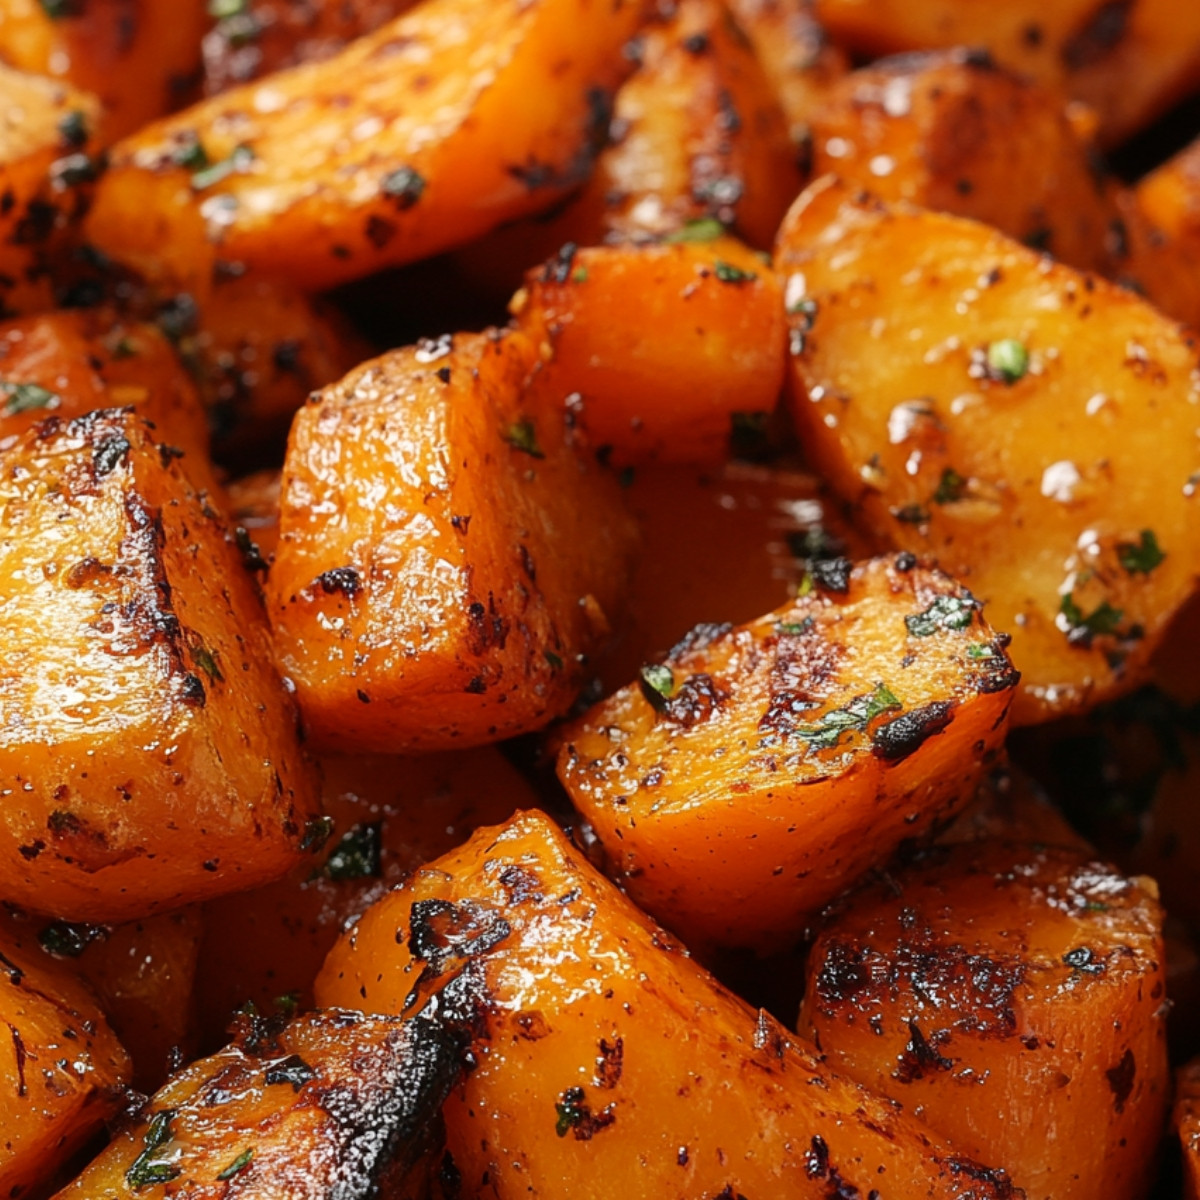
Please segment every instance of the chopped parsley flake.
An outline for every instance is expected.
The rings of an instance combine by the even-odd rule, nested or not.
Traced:
[[[1060,612],[1068,626],[1068,636],[1071,640],[1087,643],[1094,636],[1112,634],[1116,633],[1124,616],[1123,610],[1113,607],[1106,599],[1092,613],[1085,616],[1070,591],[1062,595],[1060,602]]]
[[[538,443],[535,426],[529,418],[524,418],[511,425],[504,435],[504,440],[512,447],[538,459],[543,459],[545,455]]]
[[[143,1149],[125,1173],[126,1182],[135,1189],[168,1182],[178,1177],[182,1170],[177,1165],[156,1159],[157,1152],[171,1140],[172,1135],[170,1126],[176,1114],[174,1110],[163,1110],[153,1117],[143,1139]]]
[[[1008,338],[989,343],[986,353],[986,362],[988,373],[993,379],[1011,386],[1021,379],[1027,373],[1029,362],[1029,354],[1023,343],[1016,339]]]
[[[966,479],[950,466],[943,470],[937,487],[932,498],[934,503],[941,505],[949,504],[962,499],[966,488]]]
[[[217,1181],[226,1181],[234,1177],[250,1164],[254,1156],[254,1149],[252,1148],[244,1151],[216,1176]]]
[[[17,383],[0,381],[0,396],[6,397],[2,412],[2,416],[12,416],[23,412],[56,408],[61,404],[61,396],[34,383]]]
[[[675,694],[676,686],[673,672],[670,667],[662,664],[648,664],[641,667],[639,680],[642,693],[649,703],[657,710],[663,710],[666,701]]]
[[[797,636],[803,635],[814,626],[814,619],[811,615],[798,622],[777,622],[775,626],[775,632],[780,635]]]
[[[215,19],[222,20],[241,15],[249,10],[249,0],[209,0],[208,7],[208,14]]]
[[[682,228],[667,236],[664,240],[668,243],[682,243],[709,242],[725,235],[726,229],[723,223],[715,217],[705,217],[687,221]]]
[[[1127,573],[1134,574],[1138,573],[1149,574],[1164,561],[1165,555],[1158,544],[1156,536],[1151,529],[1142,529],[1138,543],[1117,543],[1117,553],[1120,564]]]
[[[202,191],[223,181],[233,174],[245,172],[255,160],[256,156],[250,144],[242,143],[235,147],[227,158],[210,164],[194,172],[191,178],[191,186],[198,191]]]
[[[744,270],[723,260],[716,260],[714,264],[714,273],[719,282],[738,285],[755,281],[758,277],[756,272]]]
[[[834,748],[845,734],[864,731],[873,719],[886,712],[901,708],[900,700],[883,684],[878,683],[873,693],[856,698],[840,709],[833,710],[823,715],[815,725],[797,727],[797,734],[815,750]]]
[[[905,622],[909,635],[915,637],[928,637],[942,630],[966,630],[971,624],[978,603],[970,597],[939,595],[921,613],[906,615]]]

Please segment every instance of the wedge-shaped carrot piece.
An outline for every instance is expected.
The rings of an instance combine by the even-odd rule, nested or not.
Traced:
[[[457,257],[476,286],[501,298],[514,289],[525,271],[569,242],[583,246],[627,241],[708,239],[727,231],[755,246],[770,247],[782,217],[806,180],[778,100],[752,46],[721,0],[685,0],[647,22],[629,48],[638,66],[616,93],[605,145],[586,184],[557,217],[542,216],[506,226],[464,248]]]
[[[519,809],[536,806],[538,795],[518,770],[494,747],[406,757],[366,755],[321,758],[323,805],[335,826],[318,867],[299,867],[286,879],[251,892],[219,898],[204,905],[205,933],[197,975],[196,999],[205,1045],[219,1045],[235,1011],[250,1001],[264,1013],[281,1004],[310,1006],[313,983],[322,963],[347,924],[422,864],[461,844],[477,827],[504,821]]]
[[[828,1071],[809,1044],[791,1039],[765,1012],[755,1013],[689,960],[686,953],[596,872],[545,816],[529,812],[498,828],[480,830],[464,847],[436,861],[369,911],[332,952],[317,983],[318,1001],[395,1013],[449,979],[477,1002],[476,1065],[444,1108],[448,1148],[467,1195],[481,1188],[502,1200],[520,1195],[821,1197],[878,1192],[891,1198],[1012,1196],[1007,1180],[950,1150],[910,1117]]]
[[[899,56],[852,73],[833,86],[811,118],[814,176],[832,172],[887,201],[901,200],[979,220],[1075,266],[1099,269],[1104,259],[1105,235],[1112,212],[1108,194],[1097,172],[1090,120],[1073,120],[1058,93],[999,68],[977,52],[958,50]]]
[[[104,251],[155,281],[170,281],[203,299],[218,258],[313,288],[331,285],[458,245],[508,219],[544,209],[584,176],[607,109],[605,98],[624,70],[620,48],[637,26],[639,7],[627,1],[598,4],[588,0],[432,0],[351,44],[336,57],[231,90],[143,130],[115,148],[90,217],[90,237]]]
[[[777,259],[790,311],[792,406],[807,451],[836,491],[856,505],[864,521],[895,546],[932,555],[986,603],[991,620],[1013,634],[1012,656],[1024,679],[1014,718],[1024,724],[1085,706],[1138,681],[1165,626],[1192,590],[1200,553],[1198,407],[1200,403],[1200,363],[1194,338],[1132,294],[1048,260],[977,223],[898,205],[888,207],[828,178],[810,188],[795,206],[781,234]]]
[[[24,1195],[33,1185],[46,1184],[69,1158],[122,1104],[122,1087],[130,1081],[130,1061],[86,986],[45,956],[37,947],[6,928],[0,935],[0,1023],[5,1027],[4,1050],[0,1055],[0,1187],[6,1197]]]
[[[1165,963],[1158,898],[1152,880],[1125,878],[1077,850],[1000,841],[929,849],[916,863],[861,891],[832,916],[813,948],[799,1030],[819,1043],[831,1067],[896,1100],[969,1154],[1002,1164],[1030,1200],[1073,1200],[1100,1195],[1118,1200],[1143,1195],[1157,1147],[1170,1088],[1166,1049]]]
[[[428,342],[372,361],[314,398],[295,420],[284,473],[279,546],[267,589],[278,646],[315,742],[335,750],[424,750],[483,743],[536,728],[566,711],[583,679],[587,657],[601,646],[619,609],[629,569],[631,530],[615,481],[573,445],[566,407],[526,388],[537,359],[534,345],[520,333],[492,333]]]
[[[207,465],[209,426],[194,384],[169,341],[154,325],[124,320],[108,307],[62,310],[0,323],[0,449],[12,444],[18,435],[50,415],[66,421],[99,408],[131,407],[154,428],[156,439],[185,452],[188,470],[200,484],[211,486],[212,477]]]
[[[87,186],[95,172],[90,157],[98,109],[96,98],[58,81],[14,69],[0,61],[0,302],[0,316],[48,308],[54,303],[50,266],[59,237],[78,215]],[[0,29],[6,19],[0,12]]]
[[[221,6],[219,19],[203,41],[206,92],[211,94],[289,67],[330,57],[356,38],[372,32],[413,5],[413,0],[340,0],[336,3],[297,4],[290,0],[239,0]]]
[[[1183,1160],[1185,1200],[1196,1200],[1200,1195],[1200,1062],[1192,1061],[1176,1074],[1176,1102],[1173,1117],[1173,1124],[1181,1145]]]
[[[806,0],[729,0],[729,6],[735,20],[749,39],[783,110],[793,142],[802,148],[808,143],[810,117],[830,87],[849,71],[848,55],[828,37]]]
[[[571,407],[594,447],[606,447],[614,462],[626,464],[643,461],[716,462],[726,458],[736,421],[761,419],[776,406],[785,371],[785,328],[780,287],[770,267],[739,241],[722,237],[702,243],[576,248],[571,243],[542,267],[531,271],[512,305],[517,325],[544,344],[543,385],[571,398]]]
[[[200,66],[200,39],[209,22],[205,0],[145,0],[135,6],[74,0],[7,0],[0,12],[0,59],[16,67],[50,76],[96,94],[104,107],[98,127],[105,146],[186,100],[188,89]]]
[[[1142,292],[1163,312],[1193,328],[1200,328],[1200,140],[1195,141],[1139,181],[1136,186],[1119,194],[1117,201],[1120,216],[1107,243],[1112,260],[1108,271],[1119,281]]]
[[[295,708],[274,666],[267,622],[239,550],[202,494],[195,493],[174,451],[153,441],[144,423],[128,410],[99,410],[67,422],[50,418],[23,436],[0,457],[0,772],[6,783],[0,837],[0,896],[33,910],[73,920],[118,921],[279,877],[298,861],[319,827],[315,782],[298,746]]]
[[[347,1010],[304,1015],[284,1024],[243,1016],[232,1045],[181,1070],[152,1098],[136,1123],[120,1134],[74,1182],[57,1194],[57,1200],[91,1197],[221,1197],[229,1195],[275,1200],[280,1197],[340,1197],[357,1200],[373,1195],[392,1171],[403,1170],[460,1069],[457,1039],[430,1020],[400,1021]]]
[[[1017,676],[974,599],[947,577],[906,557],[874,559],[853,569],[846,558],[813,564],[809,593],[745,626],[699,625],[660,662],[643,667],[640,680],[596,705],[561,733],[558,776],[604,846],[610,870],[646,910],[694,945],[746,945],[765,951],[800,936],[806,919],[907,838],[918,836],[970,800],[984,765],[1000,746]]]
[[[1001,3],[929,0],[916,4],[903,0],[816,0],[815,13],[839,43],[870,55],[960,46],[984,47],[1001,64],[1093,106],[1101,116],[1101,134],[1109,145],[1120,143],[1193,89],[1200,78],[1200,9],[1171,0],[1120,0],[1116,3],[1099,3],[1095,0],[1011,0]]]
[[[716,220],[753,245],[769,246],[785,211],[804,182],[783,113],[753,48],[720,0],[682,0],[669,23],[646,26],[638,41],[638,70],[618,91],[614,107],[614,143],[603,152],[579,208],[586,210],[590,200],[605,211],[599,228],[589,229],[585,219],[578,232],[624,236],[677,234],[691,221]]]

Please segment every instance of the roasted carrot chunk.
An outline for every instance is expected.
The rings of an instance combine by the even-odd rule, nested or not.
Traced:
[[[114,148],[89,220],[89,235],[98,248],[152,280],[191,291],[203,307],[218,259],[308,288],[325,287],[457,246],[509,219],[546,209],[585,176],[607,110],[605,99],[625,70],[619,49],[638,25],[638,5],[575,0],[432,0],[359,39],[330,59],[281,72],[267,82],[239,86],[139,132]]]
[[[969,801],[986,761],[1000,747],[1016,678],[998,636],[984,623],[975,600],[944,575],[916,565],[910,558],[876,559],[852,569],[846,558],[814,564],[808,593],[746,626],[699,625],[660,662],[643,667],[640,680],[601,702],[562,732],[558,776],[603,843],[611,869],[641,906],[694,945],[748,945],[764,951],[800,937],[805,920],[873,864],[885,860],[903,839],[920,835]]]
[[[244,1015],[231,1046],[178,1072],[153,1098],[139,1116],[56,1200],[108,1197],[219,1197],[234,1195],[260,1200],[288,1197],[366,1197],[396,1173],[403,1173],[460,1068],[457,1040],[430,1020],[403,1021],[336,1010],[299,1017],[285,1025]]]
[[[832,172],[887,201],[901,200],[979,220],[1077,267],[1098,269],[1104,261],[1106,228],[1113,213],[1106,189],[1097,174],[1090,123],[1073,119],[1058,94],[999,68],[976,53],[959,50],[900,56],[854,72],[833,86],[811,118],[814,176]]]
[[[313,842],[318,811],[315,783],[299,749],[294,706],[274,665],[267,622],[239,551],[205,498],[194,490],[175,451],[154,442],[143,420],[119,408],[37,425],[0,456],[0,773],[5,781],[0,828],[0,895],[28,909],[72,920],[117,921],[274,879],[303,857],[302,845]]]
[[[1008,1180],[949,1149],[911,1117],[825,1069],[815,1050],[727,992],[588,864],[546,817],[530,812],[499,828],[481,830],[465,846],[431,864],[369,911],[330,954],[317,985],[318,1001],[399,1013],[409,999],[455,986],[455,1005],[478,1015],[472,1050],[477,1063],[444,1107],[448,1149],[466,1195],[482,1188],[500,1199],[526,1195],[757,1196],[820,1198],[886,1189],[888,1198],[1012,1197]]]
[[[815,17],[808,0],[728,0],[733,17],[749,39],[784,113],[793,142],[802,149],[808,145],[810,118],[829,90],[849,69],[848,57],[842,48],[835,44]]]
[[[0,10],[0,60],[24,70],[47,75],[97,95],[102,104],[99,128],[102,143],[106,145],[174,107],[187,98],[188,80],[195,76],[200,65],[200,39],[208,23],[205,0],[145,0],[133,7],[124,3],[78,3],[74,0],[7,0]]]
[[[981,47],[1003,65],[1095,107],[1106,142],[1118,144],[1188,93],[1200,78],[1200,9],[1171,0],[1122,0],[1118,3],[1098,3],[1094,0],[1007,0],[1003,3],[964,3],[958,0],[816,0],[815,12],[839,44],[871,55],[960,46]]]
[[[592,444],[623,464],[645,461],[716,462],[727,456],[735,421],[760,419],[775,407],[783,381],[785,342],[781,289],[769,266],[740,242],[722,237],[702,243],[576,248],[570,244],[544,266],[529,273],[512,306],[518,327],[546,344],[542,386],[565,398]]]
[[[427,750],[488,742],[539,727],[567,709],[582,681],[588,657],[602,646],[624,594],[632,535],[615,481],[573,446],[565,408],[525,389],[537,357],[531,342],[518,333],[458,336],[393,353],[367,364],[318,396],[296,417],[284,472],[279,546],[267,590],[284,668],[295,683],[313,741],[333,750]]]
[[[1200,328],[1200,139],[1192,143],[1116,198],[1119,215],[1107,244],[1111,255],[1110,273],[1120,282],[1144,293],[1161,311],[1193,328]]]
[[[213,29],[203,39],[205,90],[211,94],[293,66],[328,58],[357,38],[372,32],[413,5],[413,0],[339,0],[335,3],[296,3],[292,0],[249,0],[226,5]]]
[[[46,1182],[122,1103],[121,1089],[130,1079],[129,1059],[85,985],[47,958],[37,947],[6,928],[0,932],[0,1023],[7,1027],[0,1059],[0,1187],[4,1195],[16,1197]]]
[[[1193,590],[1199,547],[1196,418],[1200,381],[1196,340],[1133,294],[1053,262],[975,222],[872,200],[828,178],[809,189],[788,216],[776,255],[790,310],[792,408],[806,449],[836,492],[855,504],[864,522],[897,547],[932,555],[986,603],[991,620],[1013,634],[1012,656],[1024,679],[1013,719],[1026,724],[1089,705],[1139,682],[1166,624]]]
[[[928,850],[916,863],[861,891],[832,915],[813,948],[799,1030],[817,1041],[831,1066],[912,1110],[967,1154],[1003,1165],[1030,1200],[1072,1200],[1101,1195],[1118,1199],[1143,1195],[1159,1137],[1170,1085],[1166,1054],[1165,965],[1159,904],[1152,880],[1125,878],[1075,849],[986,841]]]

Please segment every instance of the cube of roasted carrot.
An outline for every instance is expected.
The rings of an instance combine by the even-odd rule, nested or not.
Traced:
[[[6,1027],[4,1052],[0,1055],[0,1191],[13,1198],[50,1181],[78,1147],[88,1139],[121,1104],[121,1089],[130,1079],[129,1057],[117,1040],[87,987],[44,955],[36,945],[6,929],[0,933],[0,1023]]]
[[[421,751],[490,742],[544,725],[571,705],[591,655],[602,645],[622,599],[629,568],[631,529],[614,480],[574,446],[566,408],[526,389],[538,357],[530,341],[518,333],[490,333],[431,341],[372,361],[315,397],[293,426],[283,480],[279,547],[269,580],[268,599],[283,664],[295,684],[313,741],[332,750]]]
[[[425,1132],[461,1068],[456,1036],[429,1020],[404,1021],[343,1011],[307,1014],[284,1024],[243,1015],[233,1043],[217,1054],[189,1065],[171,1078],[76,1181],[57,1194],[56,1200],[183,1195],[201,1197],[236,1195],[247,1200],[278,1200],[282,1197],[357,1197],[371,1195],[392,1169],[403,1170],[407,1159],[424,1148]]]
[[[785,335],[781,288],[768,264],[735,239],[720,237],[706,241],[658,245],[603,246],[578,250],[570,244],[544,266],[529,273],[512,306],[517,325],[545,345],[542,385],[566,399],[595,448],[608,448],[614,462],[718,462],[728,455],[731,433],[738,418],[754,419],[776,408],[785,370]]]
[[[883,1194],[890,1200],[1000,1200],[1013,1195],[1008,1179],[955,1152],[912,1117],[826,1069],[814,1047],[791,1037],[763,1011],[756,1013],[693,963],[685,950],[607,883],[544,815],[526,812],[501,827],[480,830],[466,845],[432,863],[366,913],[330,954],[317,984],[318,1002],[397,1013],[446,987],[466,1016],[475,1016],[473,1066],[444,1109],[448,1151],[466,1196],[482,1190],[501,1200],[519,1196],[760,1197],[803,1200]]]
[[[251,271],[314,290],[436,254],[516,217],[544,210],[584,179],[608,113],[607,96],[630,66],[619,50],[636,30],[642,8],[628,0],[598,4],[585,0],[430,0],[347,45],[338,55],[234,88],[143,129],[115,147],[89,219],[89,237],[101,250],[153,281],[193,292],[203,307],[217,261],[241,263]]]
[[[846,558],[814,563],[805,594],[747,626],[699,625],[663,661],[643,667],[640,679],[595,706],[561,733],[558,776],[602,843],[612,872],[645,909],[694,945],[742,945],[765,951],[800,937],[805,921],[866,869],[887,859],[903,839],[920,836],[969,801],[982,771],[1001,744],[1017,675],[974,598],[942,573],[918,565],[912,556],[873,559],[853,569]]]
[[[205,498],[194,491],[174,450],[153,441],[145,423],[129,410],[99,410],[65,422],[49,417],[0,455],[0,809],[0,895],[27,908],[72,920],[118,921],[279,877],[300,858],[319,827],[315,782],[299,748],[295,707],[274,665],[267,621],[238,549]]]
[[[1156,1152],[1170,1089],[1166,1044],[1165,962],[1160,909],[1152,880],[1125,878],[1075,848],[986,841],[928,850],[917,862],[854,896],[830,917],[811,954],[799,1030],[819,1042],[829,1066],[894,1099],[970,1155],[1002,1164],[1030,1200],[1080,1200],[1101,1195],[1116,1200],[1143,1195]]]
[[[1097,174],[1095,151],[1086,122],[1073,120],[1060,94],[995,66],[985,56],[962,50],[903,55],[854,72],[833,86],[811,118],[814,177],[832,172],[886,200],[906,200],[930,209],[970,216],[1079,268],[1096,269],[1103,262],[1105,235],[1112,211],[1106,189]]]
[[[200,39],[209,20],[205,0],[143,0],[134,7],[111,3],[76,3],[72,0],[11,0],[0,8],[0,59],[26,71],[44,74],[95,93],[100,98],[99,131],[105,145],[186,101],[189,85],[200,65]]]
[[[1200,554],[1200,451],[1196,435],[1200,388],[1200,346],[1194,336],[1124,289],[1058,264],[975,221],[878,201],[828,176],[805,191],[783,225],[776,258],[789,308],[792,409],[807,454],[833,487],[877,534],[896,547],[931,556],[982,599],[993,622],[1012,633],[1012,656],[1023,677],[1013,720],[1027,724],[1085,707],[1135,685],[1148,674],[1151,654],[1171,618],[1193,591]]]

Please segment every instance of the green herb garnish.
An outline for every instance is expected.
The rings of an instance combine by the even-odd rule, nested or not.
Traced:
[[[528,418],[523,418],[509,427],[504,436],[504,440],[512,447],[538,459],[543,459],[545,455],[538,443],[534,423]]]
[[[10,416],[29,411],[56,408],[61,404],[61,396],[34,383],[17,383],[0,381],[0,394],[6,398],[2,412],[2,416]]]
[[[923,612],[905,616],[905,624],[909,635],[915,637],[928,637],[942,630],[965,630],[971,625],[977,604],[973,598],[956,596],[938,595]]]
[[[871,694],[857,697],[841,709],[833,710],[823,715],[815,725],[797,727],[796,733],[814,749],[829,749],[835,747],[844,734],[864,731],[872,720],[883,713],[899,709],[901,704],[897,697],[883,684],[879,683]]]
[[[211,682],[224,681],[224,677],[214,654],[200,641],[199,643],[191,648],[191,655],[195,663],[208,677]]]
[[[1123,610],[1115,608],[1106,599],[1090,614],[1085,616],[1070,591],[1062,595],[1060,602],[1060,612],[1069,626],[1069,636],[1074,636],[1076,640],[1089,640],[1092,636],[1112,634],[1116,633],[1123,618]]]
[[[563,1138],[570,1130],[584,1121],[587,1115],[587,1107],[584,1102],[585,1096],[584,1090],[579,1087],[572,1087],[563,1092],[555,1105],[556,1118],[555,1131],[558,1137]]]
[[[254,1156],[254,1149],[252,1148],[243,1152],[216,1176],[217,1181],[227,1181],[235,1176],[250,1164]]]
[[[1017,339],[1007,338],[990,343],[986,352],[986,362],[989,375],[993,378],[1010,386],[1020,380],[1028,371],[1029,355],[1024,344]]]
[[[170,1126],[176,1114],[174,1110],[163,1110],[153,1117],[143,1139],[143,1149],[126,1172],[126,1182],[135,1189],[172,1181],[181,1173],[181,1168],[174,1164],[155,1160],[156,1152],[172,1139]]]
[[[1140,573],[1149,574],[1162,563],[1166,556],[1159,546],[1154,532],[1149,529],[1142,529],[1138,543],[1117,543],[1117,553],[1119,561],[1126,572],[1132,574]]]
[[[208,7],[208,14],[216,20],[223,20],[246,13],[249,8],[249,0],[209,0]]]
[[[943,470],[937,488],[932,497],[934,504],[945,505],[960,500],[965,493],[967,481],[952,468],[948,467]]]
[[[564,663],[560,655],[550,650],[544,650],[543,654],[546,661],[553,671],[560,671],[563,669]]]
[[[255,152],[249,144],[241,143],[235,147],[227,158],[210,164],[192,173],[191,184],[194,190],[202,191],[223,181],[232,174],[246,171],[256,158]]]
[[[690,220],[685,223],[683,227],[664,238],[665,243],[686,243],[709,242],[725,235],[726,229],[723,223],[715,217],[705,217]]]
[[[715,260],[713,269],[715,275],[719,282],[739,285],[755,281],[758,277],[756,272],[744,270],[723,260]]]
[[[639,681],[642,694],[655,709],[661,711],[675,693],[676,689],[674,674],[670,667],[663,664],[647,664],[642,667],[639,674]]]
[[[801,622],[777,622],[775,626],[775,632],[781,635],[798,636],[802,635],[812,628],[815,622],[813,616],[806,616]]]

